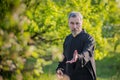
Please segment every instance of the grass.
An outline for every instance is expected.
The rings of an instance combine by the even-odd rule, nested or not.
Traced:
[[[56,68],[58,64],[58,62],[54,62],[54,60],[52,64],[48,65],[43,68],[44,74],[41,75],[40,80],[56,80],[56,74],[55,76],[56,70]]]
[[[120,69],[120,63],[119,65],[120,59],[120,54],[118,53],[112,53],[108,55],[111,55],[109,56],[108,56],[101,60],[97,60],[96,62],[97,74],[97,80],[119,80],[120,78],[120,71],[119,73]],[[44,74],[41,75],[39,80],[56,80],[55,70],[58,64],[57,62],[54,62],[49,65],[44,66],[43,68]]]
[[[120,69],[120,63],[119,65],[120,60],[120,58],[119,60],[120,54],[118,53],[114,53],[116,54],[112,53],[108,55],[111,55],[109,56],[108,56],[103,59],[99,61],[96,61],[97,72],[98,80],[119,80],[120,78],[120,71],[119,73]]]

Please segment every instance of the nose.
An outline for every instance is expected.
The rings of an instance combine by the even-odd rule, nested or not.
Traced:
[[[73,26],[75,29],[77,27],[75,23]]]

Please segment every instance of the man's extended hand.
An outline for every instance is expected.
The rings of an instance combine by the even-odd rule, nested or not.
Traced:
[[[68,63],[72,63],[76,62],[78,58],[78,54],[77,50],[75,50],[73,56],[72,60],[65,62]]]

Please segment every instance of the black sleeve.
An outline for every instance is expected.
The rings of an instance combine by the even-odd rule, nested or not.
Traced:
[[[62,70],[63,73],[65,73],[66,62],[66,58],[64,58],[63,61],[59,62],[58,66],[56,70],[57,72],[58,69]]]
[[[80,56],[81,55],[83,57],[79,57],[80,60],[82,64],[82,67],[84,67],[86,63],[90,61],[91,57],[92,59],[94,55],[94,48],[95,42],[93,38],[94,37],[92,37],[89,35],[88,35],[85,37],[83,50],[81,54],[78,55]]]
[[[64,56],[62,61],[60,61],[56,70],[57,71],[59,69],[61,69],[63,73],[65,73],[66,63],[67,60],[64,54],[65,44],[66,40],[67,42],[67,36],[66,38],[63,45],[63,56]]]

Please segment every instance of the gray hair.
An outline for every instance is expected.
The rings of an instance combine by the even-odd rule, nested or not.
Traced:
[[[83,17],[81,13],[79,12],[71,12],[68,17],[68,19],[72,17],[80,17],[80,18],[82,21]]]

